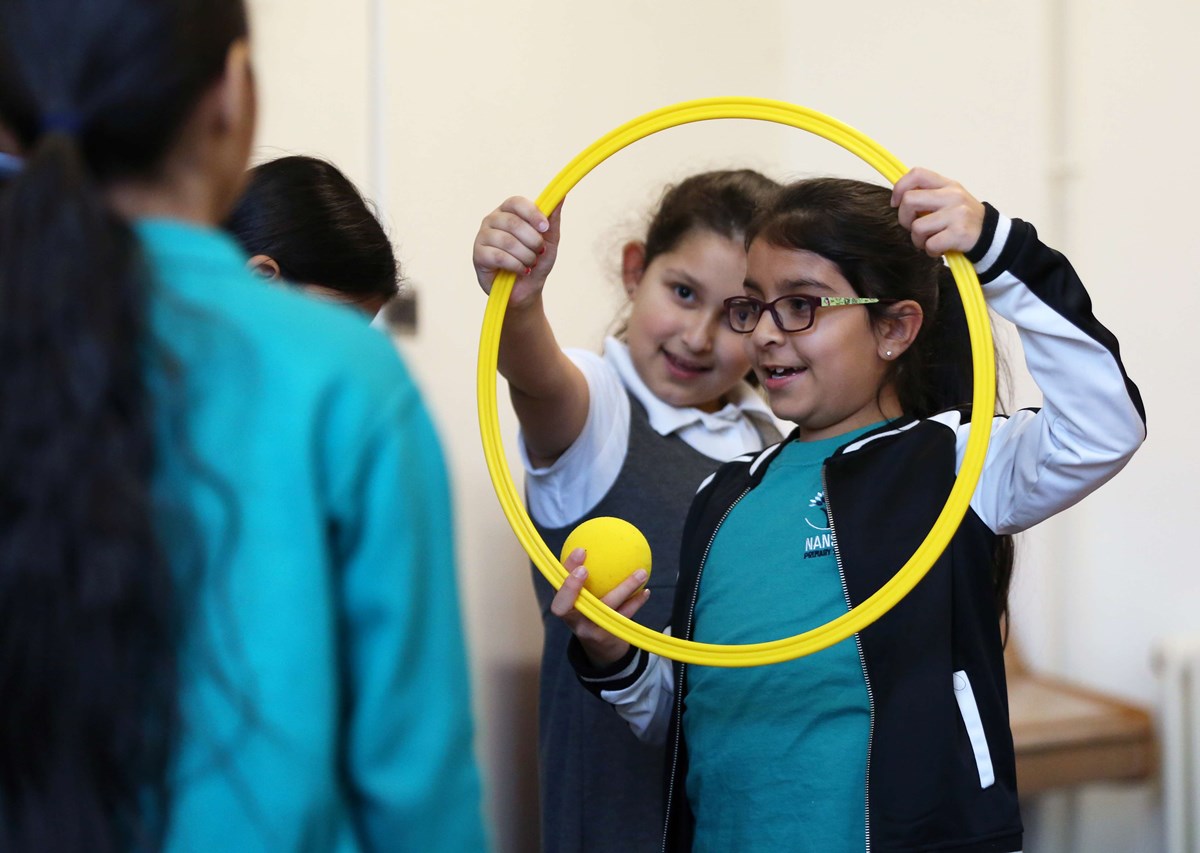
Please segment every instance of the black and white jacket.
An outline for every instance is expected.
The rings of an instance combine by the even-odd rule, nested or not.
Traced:
[[[1067,259],[1040,242],[1032,225],[1002,217],[988,205],[982,238],[968,257],[974,263],[990,307],[1018,327],[1028,368],[1044,394],[1043,407],[994,418],[984,471],[963,522],[945,552],[915,588],[887,614],[855,636],[872,706],[864,817],[869,851],[1017,851],[1022,844],[1006,686],[991,567],[996,536],[1022,531],[1079,501],[1118,472],[1145,438],[1145,418],[1139,392],[1123,371],[1115,338],[1092,316],[1090,299]],[[955,480],[970,429],[969,412],[952,410],[926,419],[898,419],[839,449],[824,463],[825,496],[838,564],[849,605],[857,606],[894,575],[927,535]],[[636,649],[604,671],[591,668],[576,642],[569,653],[583,684],[615,707],[641,738],[667,738],[667,815],[663,850],[690,850],[693,819],[684,788],[689,757],[680,721],[687,704],[687,666]],[[782,444],[729,462],[700,487],[685,526],[672,626],[676,635],[690,639],[695,600],[708,549],[727,512],[761,480]]]

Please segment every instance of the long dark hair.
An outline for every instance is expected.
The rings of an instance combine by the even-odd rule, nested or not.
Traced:
[[[157,544],[151,484],[154,462],[153,417],[144,378],[149,283],[131,227],[107,204],[106,191],[116,181],[154,177],[202,95],[224,72],[229,47],[248,32],[242,0],[6,0],[0,7],[0,117],[25,159],[0,190],[0,445],[0,850],[106,850],[159,847],[167,818],[166,779],[177,721],[175,585]]]
[[[249,255],[266,254],[278,264],[282,277],[294,283],[313,284],[342,292],[353,300],[375,297],[392,298],[397,292],[399,275],[393,247],[381,225],[351,181],[330,162],[307,156],[286,156],[260,165],[251,170],[247,187],[225,225]]]
[[[904,413],[922,418],[947,409],[971,406],[974,372],[971,345],[958,288],[944,262],[917,249],[890,203],[891,189],[857,180],[834,178],[813,178],[785,186],[746,231],[747,247],[755,238],[781,248],[810,251],[833,262],[858,295],[885,300],[865,307],[877,317],[889,312],[888,300],[914,300],[924,311],[924,321],[913,345],[890,365],[887,380],[894,386]],[[1007,624],[1008,598],[1014,559],[1013,538],[1007,535],[997,537],[993,566],[998,616]],[[997,352],[998,375],[1004,370]]]

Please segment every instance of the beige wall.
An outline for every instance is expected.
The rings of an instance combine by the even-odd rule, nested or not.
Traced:
[[[1017,634],[1036,664],[1151,704],[1158,694],[1148,663],[1156,637],[1195,625],[1200,573],[1181,533],[1197,508],[1198,458],[1186,434],[1195,413],[1191,333],[1200,292],[1190,208],[1198,188],[1189,160],[1199,68],[1193,37],[1200,31],[1200,7],[1181,1],[1085,3],[1081,0],[809,4],[770,0],[741,5],[709,0],[603,3],[403,3],[391,0],[252,0],[263,105],[262,157],[300,150],[331,157],[375,197],[420,301],[420,333],[402,344],[441,425],[456,486],[462,587],[469,630],[480,737],[494,835],[500,850],[529,850],[535,837],[533,685],[540,634],[525,561],[490,492],[474,417],[474,363],[484,304],[469,267],[470,244],[480,218],[508,194],[536,195],[560,167],[601,133],[649,109],[687,98],[734,94],[780,98],[828,112],[876,137],[903,160],[943,170],[1011,214],[1034,220],[1048,240],[1068,251],[1090,286],[1099,315],[1118,333],[1151,415],[1151,438],[1142,454],[1113,485],[1043,528],[1024,543],[1016,593]],[[827,171],[870,176],[850,155],[796,131],[744,122],[720,122],[669,131],[617,155],[572,192],[564,220],[564,248],[548,304],[563,343],[594,347],[617,306],[616,249],[637,227],[663,182],[700,169],[745,162],[782,178]],[[1051,799],[1032,811],[1030,850],[1149,851],[1160,849],[1160,817],[1153,787],[1095,790],[1074,803]],[[1019,381],[1018,405],[1037,404],[1036,390]],[[515,424],[501,399],[511,464]]]

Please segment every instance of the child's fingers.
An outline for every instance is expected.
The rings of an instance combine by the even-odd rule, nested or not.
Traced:
[[[898,181],[893,191],[892,204],[897,207],[899,223],[910,231],[914,245],[932,256],[940,256],[952,251],[967,252],[974,246],[982,232],[985,207],[958,183],[928,170],[919,168],[911,171]]]
[[[520,274],[524,272],[528,265],[525,259],[517,256],[512,252],[502,248],[480,242],[475,248],[473,255],[473,262],[478,274],[489,273],[493,274],[500,271],[509,271]]]
[[[931,256],[939,257],[953,251],[967,252],[975,246],[982,231],[983,210],[981,205],[976,209],[965,204],[932,212],[919,218],[913,223],[911,232],[914,244]]]
[[[513,196],[502,203],[498,211],[513,214],[529,224],[538,234],[545,233],[550,227],[550,222],[533,201],[525,197]]]
[[[556,260],[560,234],[562,202],[549,215],[547,229],[541,236],[540,244],[536,249],[538,255],[531,267],[536,270],[536,277],[543,282],[552,269]]]
[[[509,253],[491,246],[477,244],[474,250],[472,259],[478,282],[481,288],[485,293],[490,294],[497,274],[503,271],[509,271],[519,276],[524,274],[528,268],[523,261],[519,260]]]
[[[632,618],[642,607],[648,600],[652,591],[648,588],[642,590],[629,599],[617,609],[618,613],[627,618]]]
[[[574,548],[567,556],[563,563],[564,567],[568,573],[572,573],[580,567],[585,565],[586,557],[586,549],[582,548]]]
[[[937,211],[948,210],[960,207],[965,209],[977,206],[982,217],[982,204],[976,200],[959,185],[953,184],[936,189],[916,189],[908,191],[901,199],[898,208],[898,217],[902,226],[911,230],[916,222],[927,215]]]
[[[893,189],[891,202],[893,207],[898,207],[902,198],[906,193],[916,189],[937,189],[953,182],[943,176],[931,170],[921,167],[914,167],[897,181]]]
[[[528,222],[515,214],[498,210],[486,217],[481,224],[479,239],[486,244],[501,248],[521,258],[523,254],[531,258],[536,258],[545,242],[541,234]]]
[[[570,553],[563,564],[569,573],[551,603],[551,612],[562,620],[578,639],[589,658],[597,665],[604,665],[620,659],[626,654],[629,647],[626,642],[615,637],[586,618],[574,608],[588,572],[583,564],[586,554],[581,548]],[[642,595],[623,603],[622,608],[629,616],[637,612],[646,598]]]
[[[575,604],[582,589],[587,576],[587,571],[583,564],[587,553],[581,547],[571,552],[563,563],[568,573],[566,578],[551,602],[550,611],[560,619],[568,620],[575,612]]]
[[[912,189],[900,196],[897,208],[897,214],[901,225],[911,231],[914,222],[919,218],[939,208],[941,203],[936,191],[928,190]]]
[[[533,291],[514,291],[514,296],[520,292],[535,292],[543,286],[556,260],[562,204],[558,205],[548,218],[543,216],[534,204],[526,199],[514,197],[483,219],[477,239],[474,255],[477,275],[484,290],[488,292],[496,270],[512,271],[519,277],[529,277]]]
[[[489,293],[496,274],[501,271],[508,271],[520,276],[527,275],[539,265],[539,260],[546,250],[545,240],[529,224],[515,214],[497,210],[485,217],[478,232],[473,249],[472,258],[478,281],[485,292]],[[542,280],[551,265],[543,263]]]
[[[563,202],[560,202],[551,213],[548,219],[548,227],[544,233],[544,239],[549,243],[557,245],[560,239]]]
[[[644,569],[638,569],[606,594],[601,600],[612,609],[619,610],[624,603],[634,596],[640,586],[646,581],[648,574]]]
[[[900,179],[892,190],[891,205],[902,210],[906,208],[918,214],[964,202],[975,200],[961,184],[927,169],[915,168]]]

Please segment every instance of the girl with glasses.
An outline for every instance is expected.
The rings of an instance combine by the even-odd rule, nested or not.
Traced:
[[[669,790],[666,850],[897,851],[901,850],[1018,851],[1022,840],[1003,664],[1002,630],[1012,565],[1011,536],[1079,501],[1121,469],[1146,436],[1138,388],[1125,376],[1113,335],[1092,316],[1089,299],[1067,259],[1040,243],[1032,226],[980,203],[955,182],[918,168],[889,189],[856,181],[817,178],[787,186],[749,228],[745,294],[726,301],[727,319],[739,333],[775,414],[797,425],[783,443],[725,464],[699,491],[685,526],[672,633],[696,641],[739,645],[785,638],[825,624],[868,598],[896,573],[928,533],[953,484],[969,431],[972,359],[956,288],[939,256],[957,250],[974,263],[990,307],[1018,326],[1029,368],[1044,394],[1043,408],[992,417],[989,454],[969,511],[946,551],[909,596],[871,626],[826,650],[789,662],[745,670],[671,664],[606,634],[572,608],[586,570],[576,556],[566,562],[570,575],[551,606],[579,637],[571,656],[589,688],[616,706],[640,736],[667,741]],[[605,602],[620,608],[636,585],[632,578],[611,592]]]
[[[457,608],[449,496],[439,444],[416,388],[388,341],[343,312],[277,288],[255,287],[242,250],[220,229],[243,185],[257,112],[243,0],[6,0],[0,4],[0,124],[10,132],[22,167],[0,187],[0,751],[0,851],[239,851],[478,850],[484,847],[478,777],[471,745],[470,698]]]
[[[621,271],[630,306],[623,333],[605,340],[603,357],[582,350],[560,350],[543,308],[543,290],[559,249],[559,212],[546,219],[528,199],[511,198],[484,219],[474,245],[474,262],[481,287],[488,291],[498,270],[518,273],[502,328],[499,361],[520,423],[529,513],[552,551],[558,553],[573,528],[590,517],[617,516],[632,522],[647,536],[655,560],[646,592],[625,606],[624,613],[660,630],[669,620],[683,520],[697,485],[725,460],[778,440],[773,418],[756,391],[744,381],[750,367],[740,338],[725,321],[724,300],[740,293],[745,273],[744,233],[752,217],[778,185],[754,171],[707,172],[686,179],[666,192],[643,240],[624,246]],[[548,612],[554,589],[534,570],[534,585],[543,616],[545,633],[540,680],[539,751],[543,850],[567,853],[656,849],[662,835],[662,745],[641,743],[611,710],[579,685],[565,658],[570,631]]]

